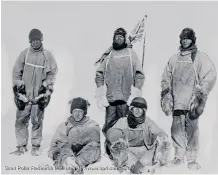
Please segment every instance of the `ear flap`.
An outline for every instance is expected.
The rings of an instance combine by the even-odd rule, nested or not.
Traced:
[[[87,108],[90,107],[91,104],[87,101],[89,100],[86,100]]]

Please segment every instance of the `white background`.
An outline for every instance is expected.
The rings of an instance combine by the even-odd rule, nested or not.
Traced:
[[[51,163],[46,154],[51,137],[57,126],[60,122],[65,121],[69,114],[69,109],[68,102],[72,97],[80,96],[89,100],[91,104],[88,114],[102,126],[104,122],[104,113],[98,110],[94,96],[96,88],[94,80],[96,67],[94,67],[95,60],[111,45],[114,30],[119,27],[123,27],[129,32],[133,29],[138,21],[146,14],[149,16],[146,22],[146,44],[144,69],[146,77],[145,84],[143,88],[143,95],[146,99],[148,103],[148,115],[155,121],[169,134],[172,120],[170,116],[166,117],[162,112],[160,106],[160,79],[164,68],[169,58],[178,51],[179,43],[179,35],[184,27],[190,27],[195,30],[197,38],[196,42],[198,49],[208,54],[218,70],[218,20],[218,2],[212,2],[113,2],[2,2],[2,112],[2,171],[8,173],[10,172],[5,170],[5,166],[20,165],[35,165]],[[8,154],[15,149],[16,143],[14,130],[16,109],[13,101],[12,86],[12,68],[20,52],[29,46],[28,39],[29,31],[33,28],[38,28],[43,32],[44,38],[44,47],[52,52],[57,62],[59,69],[55,86],[55,90],[50,103],[45,112],[42,149],[43,155],[39,157],[32,157],[28,154],[22,157],[16,157]],[[218,131],[218,110],[217,112],[218,97],[217,84],[211,93],[204,113],[200,119],[200,146],[199,161],[202,166],[201,172],[205,173],[214,172],[218,173],[217,160],[218,162],[218,139],[217,135]],[[165,170],[169,173],[179,173],[183,172],[190,173],[185,168],[174,170]],[[101,163],[105,165],[105,160],[104,155]],[[27,171],[18,171],[21,173]]]

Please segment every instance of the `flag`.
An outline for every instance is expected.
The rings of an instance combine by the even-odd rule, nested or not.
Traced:
[[[143,39],[145,27],[145,18],[147,18],[147,16],[145,16],[142,20],[138,22],[134,29],[132,31],[129,36],[129,39],[130,43],[134,44],[135,43],[139,41],[139,42]]]
[[[145,29],[145,21],[147,17],[147,15],[145,15],[142,20],[138,22],[134,29],[132,31],[129,36],[129,41],[133,47],[134,51],[136,52],[139,59],[142,64],[142,68],[144,64],[145,48],[145,38],[146,34]]]

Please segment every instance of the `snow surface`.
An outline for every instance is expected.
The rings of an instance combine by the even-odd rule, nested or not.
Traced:
[[[15,166],[38,167],[52,166],[52,162],[47,156],[47,152],[51,138],[57,126],[69,116],[69,108],[68,101],[74,97],[79,96],[86,98],[91,104],[88,114],[93,119],[97,121],[102,128],[104,121],[104,112],[100,112],[96,105],[96,101],[94,97],[96,88],[94,80],[95,76],[95,67],[93,66],[95,61],[111,43],[113,31],[118,27],[122,26],[130,32],[141,17],[146,13],[148,14],[146,48],[144,69],[146,77],[145,84],[143,88],[143,95],[146,99],[148,103],[148,116],[153,120],[170,135],[170,129],[172,121],[172,117],[166,117],[161,110],[160,105],[160,79],[165,65],[172,54],[176,52],[179,45],[178,41],[178,37],[182,29],[187,26],[195,28],[198,47],[209,55],[218,69],[218,56],[217,47],[218,35],[217,10],[218,4],[216,3],[164,3],[153,3],[145,2],[135,3],[131,2],[127,3],[105,3],[101,2],[97,3],[78,3],[69,2],[65,3],[55,2],[47,3],[3,2],[2,13],[2,75],[2,106],[1,110],[2,134],[1,143],[2,173],[36,174],[61,173],[50,170],[20,170],[12,171],[6,170],[6,166],[11,167]],[[15,133],[15,120],[16,108],[13,101],[11,78],[12,68],[17,57],[21,51],[28,46],[28,42],[27,33],[34,27],[41,28],[44,35],[44,46],[52,52],[57,62],[59,69],[55,86],[55,90],[50,103],[45,112],[42,147],[41,146],[42,155],[38,157],[32,157],[30,154],[31,147],[29,142],[28,148],[29,152],[23,156],[14,156],[9,153],[14,151],[16,146]],[[217,135],[218,131],[218,104],[218,86],[217,83],[209,97],[204,113],[201,117],[199,122],[200,134],[200,144],[199,161],[202,167],[198,172],[190,171],[186,168],[186,164],[178,168],[163,168],[156,171],[158,173],[188,173],[218,173],[218,168],[217,164],[218,160],[218,139]],[[104,136],[101,134],[102,146],[102,160],[101,161],[89,167],[113,167],[112,163],[104,154]],[[84,173],[102,173],[106,174],[119,173],[115,170],[88,170]],[[135,9],[134,13],[120,13],[120,8],[123,8],[130,12]],[[15,27],[19,32],[14,32]],[[193,9],[198,9],[193,13]],[[14,21],[19,21],[19,25]],[[40,14],[37,12],[40,8]]]

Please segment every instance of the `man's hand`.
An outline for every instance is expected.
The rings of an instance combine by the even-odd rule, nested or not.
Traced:
[[[46,89],[47,85],[47,82],[45,81],[43,81],[42,86],[44,86]]]
[[[143,171],[144,165],[139,161],[138,160],[135,164],[130,167],[130,171],[134,174],[142,174],[142,169]]]
[[[25,95],[18,93],[17,95],[19,100],[23,101],[25,103],[29,102],[28,101],[27,97]]]
[[[157,139],[157,141],[160,143],[158,144],[169,143],[169,140],[167,136],[163,136],[163,137],[158,136]]]
[[[131,86],[131,93],[127,102],[127,104],[129,107],[132,101],[135,97],[141,97],[142,95],[142,91],[139,89],[133,86]]]
[[[109,105],[106,95],[106,88],[104,85],[98,88],[97,89],[96,96],[98,108],[102,111],[104,111],[106,107],[110,106]]]
[[[64,162],[64,166],[67,168],[72,168],[70,169],[78,170],[79,169],[79,165],[76,163],[74,158],[72,157],[68,157]]]

